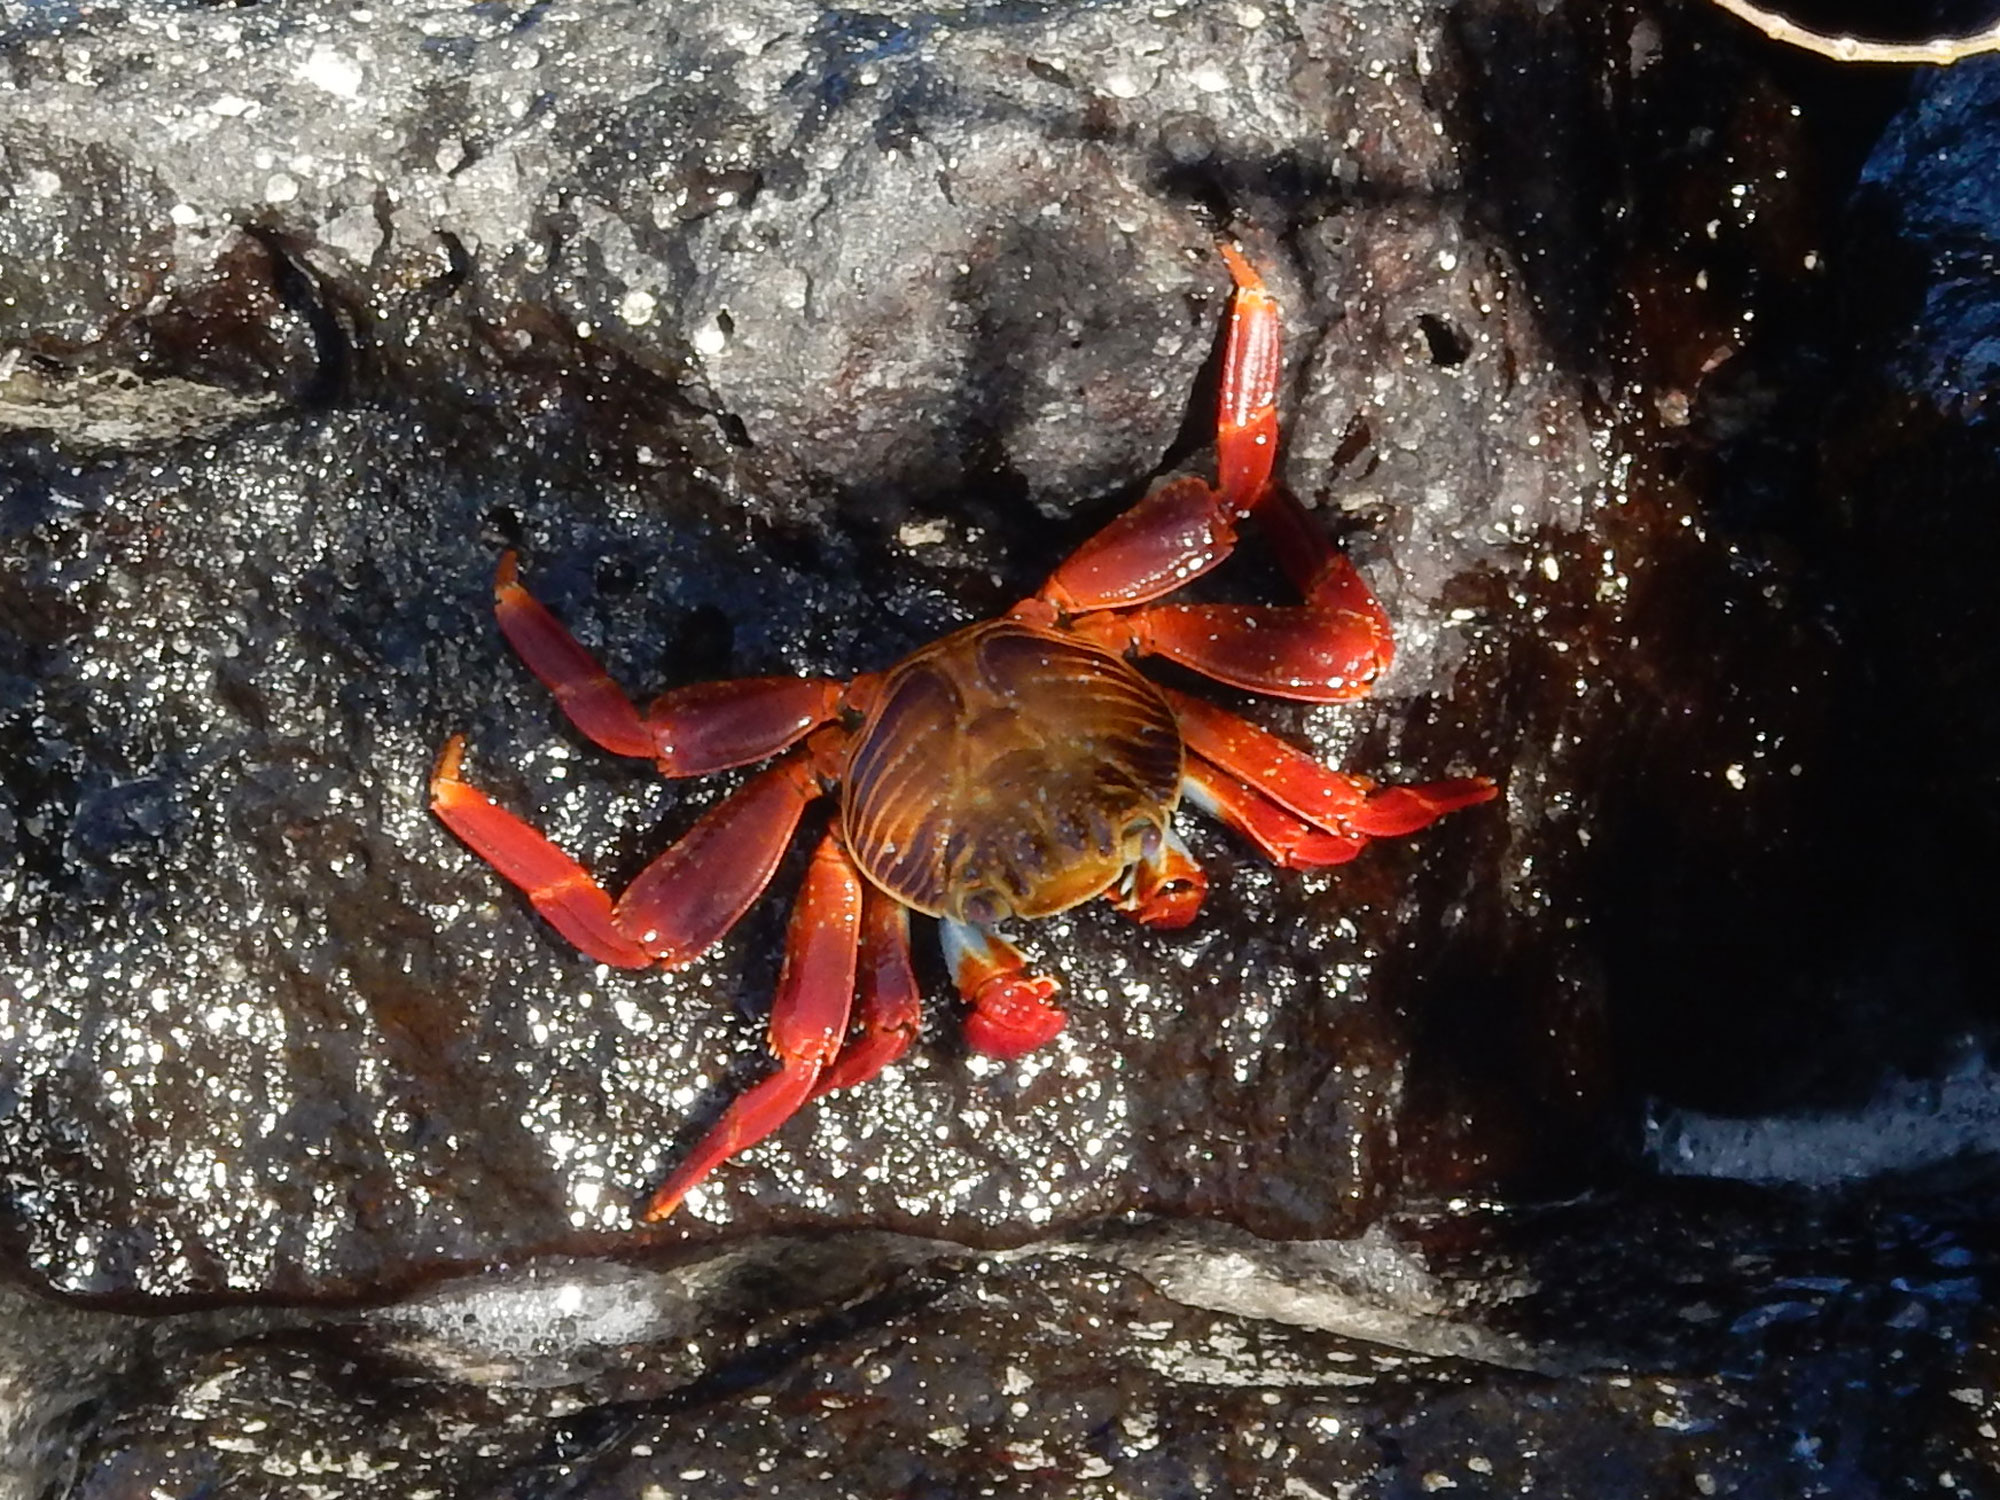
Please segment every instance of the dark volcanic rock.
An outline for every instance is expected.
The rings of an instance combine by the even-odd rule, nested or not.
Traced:
[[[1464,1215],[1350,1241],[1272,1245],[1196,1225],[1160,1225],[980,1259],[959,1248],[868,1234],[789,1244],[770,1238],[672,1272],[550,1262],[442,1287],[399,1307],[320,1320],[189,1313],[143,1325],[107,1314],[38,1315],[73,1340],[125,1341],[122,1379],[93,1371],[94,1431],[70,1447],[77,1496],[120,1497],[142,1482],[171,1493],[612,1497],[1007,1493],[1094,1496],[1555,1493],[1564,1496],[1793,1493],[1989,1494],[1994,1335],[1983,1305],[1994,1264],[1990,1239],[1887,1212],[1698,1189],[1646,1202],[1620,1199],[1527,1216]],[[1430,1248],[1442,1273],[1426,1270],[1417,1247],[1442,1231],[1459,1249]],[[784,1290],[814,1287],[817,1313]]]
[[[792,4],[62,10],[0,3],[0,1240],[16,1290],[0,1316],[0,1425],[27,1493],[853,1494],[1978,1493],[1994,1407],[1984,1190],[1917,1179],[1897,1199],[1714,1193],[1645,1175],[1641,1119],[1671,1168],[1784,1179],[1783,1150],[1723,1150],[1715,1111],[1859,1104],[1893,1065],[1989,1094],[1985,884],[1952,885],[1931,809],[1990,819],[1990,568],[1981,201],[1957,204],[1928,162],[1939,139],[1979,148],[1980,77],[1922,102],[1878,154],[1853,228],[1838,208],[1890,98],[1873,85],[1792,73],[1717,15],[1496,1],[832,10]],[[966,1057],[944,1005],[904,1062],[728,1164],[661,1230],[635,1231],[629,1209],[765,1064],[760,1038],[799,854],[732,938],[676,974],[617,974],[580,958],[426,812],[427,769],[449,733],[468,735],[468,774],[620,884],[734,780],[669,783],[587,745],[503,645],[489,604],[500,549],[637,694],[731,674],[863,672],[1015,600],[1161,471],[1209,466],[1222,235],[1240,237],[1286,308],[1285,478],[1358,560],[1397,624],[1399,660],[1371,701],[1327,710],[1219,695],[1335,763],[1388,781],[1490,773],[1506,797],[1320,874],[1277,872],[1223,831],[1188,820],[1213,887],[1195,926],[1153,935],[1093,904],[1019,934],[1067,990],[1072,1026],[1017,1065]],[[1284,584],[1253,536],[1215,591],[1275,600]],[[1912,797],[1893,796],[1912,723],[1939,747]],[[1932,1155],[1993,1144],[1976,1107]],[[1565,1211],[1521,1207],[1589,1185],[1617,1191]],[[926,993],[948,988],[919,923]]]
[[[1016,597],[1173,457],[1205,464],[1213,398],[1197,389],[1225,300],[1211,238],[1240,232],[1286,304],[1294,379],[1287,476],[1355,545],[1399,624],[1402,657],[1375,701],[1351,710],[1259,709],[1333,759],[1390,779],[1495,770],[1533,801],[1607,681],[1509,702],[1548,671],[1550,607],[1617,625],[1622,597],[1564,561],[1616,498],[1575,389],[1540,342],[1502,249],[1432,211],[1458,171],[1409,70],[1416,34],[1387,17],[1194,10],[1145,25],[1114,11],[869,24],[781,8],[617,14],[511,30],[413,12],[307,37],[270,12],[209,12],[13,38],[23,94],[165,184],[174,256],[156,290],[70,359],[77,390],[106,364],[262,402],[219,430],[79,462],[73,423],[14,445],[8,815],[20,853],[11,956],[21,1261],[52,1286],[77,1293],[359,1293],[450,1263],[627,1240],[629,1204],[757,1070],[783,909],[773,900],[703,962],[673,976],[596,973],[428,818],[424,773],[449,731],[469,733],[471,774],[618,881],[722,789],[717,779],[675,787],[584,748],[499,642],[485,602],[497,539],[521,543],[533,584],[638,691],[729,673],[867,670]],[[1217,886],[1198,926],[1161,939],[1093,906],[1026,934],[1072,995],[1075,1024],[1053,1048],[1012,1068],[961,1056],[948,1021],[890,1078],[824,1104],[710,1186],[670,1228],[871,1222],[997,1244],[1131,1207],[1212,1211],[1276,1235],[1356,1229],[1402,1190],[1572,1173],[1602,1104],[1580,886],[1553,865],[1575,832],[1493,806],[1329,875],[1282,876],[1210,829],[1192,834]],[[20,343],[48,367],[99,280],[45,290]],[[1462,1013],[1507,1062],[1479,1077],[1424,1042]],[[1235,587],[1255,596],[1281,587],[1249,546]],[[209,82],[190,94],[176,65],[199,56]],[[137,125],[164,112],[182,141]]]

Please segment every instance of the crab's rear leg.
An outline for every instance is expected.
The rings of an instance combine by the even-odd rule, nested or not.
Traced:
[[[1449,812],[1490,799],[1497,792],[1490,782],[1475,778],[1416,786],[1385,788],[1372,792],[1354,818],[1338,828],[1316,827],[1255,790],[1229,772],[1190,755],[1183,776],[1183,793],[1190,802],[1244,835],[1282,868],[1310,869],[1345,863],[1356,857],[1372,838],[1397,836],[1421,829]]]
[[[1243,834],[1283,868],[1314,868],[1353,860],[1371,839],[1413,833],[1452,811],[1492,799],[1498,791],[1487,778],[1463,778],[1419,785],[1376,788],[1364,779],[1331,770],[1253,726],[1233,721],[1244,733],[1224,743],[1198,725],[1188,734],[1189,752],[1183,774],[1183,793],[1190,802]]]
[[[643,714],[600,664],[519,580],[517,556],[511,549],[501,557],[494,583],[496,617],[502,631],[524,663],[552,691],[571,722],[602,748],[617,754],[653,760],[665,776],[684,777],[749,764],[787,748],[836,715],[845,686],[836,680],[817,678],[755,678],[695,684],[659,696]]]
[[[1277,391],[1282,372],[1282,336],[1277,305],[1247,261],[1232,246],[1219,247],[1237,285],[1231,305],[1217,415],[1218,487],[1188,475],[1165,480],[1081,545],[1052,574],[1024,611],[1039,607],[1064,615],[1135,606],[1169,593],[1223,561],[1236,546],[1236,525],[1267,497],[1277,444]]]
[[[847,1028],[855,981],[863,896],[861,878],[831,832],[818,845],[788,929],[784,961],[770,1020],[769,1045],[779,1070],[736,1098],[675,1172],[650,1198],[641,1216],[647,1222],[662,1220],[675,1210],[688,1192],[724,1161],[762,1140],[787,1121],[813,1092],[820,1075],[839,1050]]]
[[[1416,786],[1377,788],[1372,781],[1334,770],[1283,739],[1203,699],[1161,685],[1161,691],[1176,714],[1183,740],[1192,753],[1228,772],[1307,823],[1332,831],[1359,833],[1369,837],[1394,837],[1417,831],[1445,813],[1489,800],[1498,793],[1494,783],[1486,777],[1461,778]]]
[[[650,863],[616,900],[582,866],[524,820],[502,808],[462,779],[463,736],[452,736],[439,756],[430,785],[433,813],[500,874],[525,892],[538,912],[591,959],[621,967],[676,966],[695,959],[737,922],[768,884],[806,806],[822,787],[808,752],[797,753],[758,775],[701,817],[680,840]]]
[[[1387,615],[1349,558],[1335,548],[1289,492],[1268,490],[1258,510],[1259,522],[1272,532],[1278,556],[1306,601],[1299,606],[1252,606],[1225,604],[1154,604],[1130,611],[1100,610],[1075,621],[1077,631],[1120,653],[1160,655],[1216,680],[1251,691],[1311,702],[1337,702],[1364,696],[1393,659],[1394,645]]]
[[[857,1028],[815,1088],[813,1097],[866,1082],[902,1056],[919,1032],[921,1021],[921,993],[914,974],[909,939],[907,908],[878,889],[868,886],[864,895],[860,959]]]
[[[1222,251],[1235,280],[1217,418],[1218,485],[1183,476],[1163,483],[1078,548],[1019,612],[1078,616],[1077,629],[1115,650],[1162,655],[1232,686],[1312,701],[1338,701],[1364,694],[1393,658],[1388,618],[1358,573],[1291,494],[1271,484],[1277,441],[1277,391],[1283,368],[1279,308],[1252,267],[1230,246]],[[1235,547],[1237,523],[1253,512],[1304,603],[1292,608],[1150,604],[1221,562]]]
[[[1221,769],[1190,755],[1184,768],[1182,786],[1184,799],[1243,835],[1281,868],[1310,869],[1345,863],[1355,858],[1370,840],[1366,835],[1322,829],[1306,822]]]

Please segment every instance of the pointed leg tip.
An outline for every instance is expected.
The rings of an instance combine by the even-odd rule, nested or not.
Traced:
[[[1264,288],[1261,278],[1236,242],[1226,240],[1218,243],[1217,249],[1238,289],[1250,292],[1262,292]]]
[[[460,781],[460,773],[466,738],[463,733],[454,733],[448,737],[434,762],[430,780],[434,796],[440,783],[451,783]]]
[[[1492,801],[1500,795],[1500,788],[1493,779],[1483,776],[1475,776],[1444,784],[1441,811],[1454,811]]]
[[[652,1195],[636,1216],[639,1223],[649,1225],[661,1223],[673,1215],[681,1204],[684,1194],[671,1192],[664,1187]]]
[[[640,1224],[661,1224],[678,1212],[690,1192],[699,1185],[717,1163],[707,1162],[685,1162],[648,1195],[635,1217]]]
[[[518,554],[514,548],[508,548],[502,554],[496,569],[494,583],[495,593],[517,586]]]

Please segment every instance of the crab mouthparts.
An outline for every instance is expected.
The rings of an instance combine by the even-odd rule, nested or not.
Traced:
[[[1131,818],[1119,829],[1100,815],[1088,819],[1089,828],[1075,827],[1066,819],[1060,829],[1040,829],[1018,824],[1007,837],[952,851],[953,883],[959,894],[952,913],[959,920],[984,929],[1013,918],[1035,919],[1061,912],[1119,887],[1162,841],[1162,825],[1151,818]]]

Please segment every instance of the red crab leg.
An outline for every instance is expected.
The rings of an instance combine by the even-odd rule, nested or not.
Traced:
[[[689,777],[760,761],[794,744],[838,713],[844,685],[834,679],[778,677],[740,679],[693,684],[659,695],[647,709],[646,727],[653,740],[656,766],[665,777]]]
[[[661,695],[642,716],[624,691],[564,626],[518,580],[518,558],[511,549],[502,556],[494,583],[496,614],[500,628],[524,663],[553,692],[567,716],[590,739],[612,753],[654,760],[662,774],[672,777],[692,776],[761,760],[792,745],[837,713],[844,685],[834,680],[814,678],[758,678],[697,684]]]
[[[522,819],[500,807],[459,777],[465,737],[453,734],[440,753],[430,781],[431,809],[442,822],[505,878],[525,892],[538,912],[589,958],[619,967],[640,968],[651,966],[652,956],[620,931],[610,897],[578,863]]]
[[[1348,826],[1371,837],[1398,837],[1420,830],[1447,813],[1494,799],[1499,788],[1487,777],[1472,777],[1408,786],[1389,786],[1372,791],[1360,812],[1349,817]]]
[[[1064,614],[1139,604],[1164,595],[1214,567],[1230,554],[1237,540],[1235,524],[1265,499],[1277,444],[1277,391],[1282,372],[1282,341],[1278,307],[1252,267],[1231,245],[1218,247],[1236,284],[1230,312],[1217,417],[1219,489],[1189,476],[1168,479],[1086,541],[1055,570],[1036,597]]]
[[[1375,614],[1352,610],[1322,611],[1316,608],[1224,605],[1162,605],[1123,615],[1090,616],[1076,623],[1080,632],[1119,652],[1163,656],[1215,680],[1247,690],[1309,702],[1341,702],[1364,696],[1389,662],[1393,650],[1389,636]]]
[[[765,1138],[789,1119],[809,1096],[820,1073],[837,1052],[846,1032],[855,979],[862,901],[861,878],[831,832],[818,845],[788,929],[785,957],[770,1019],[769,1044],[780,1069],[735,1099],[675,1172],[650,1198],[641,1216],[646,1223],[664,1219],[677,1208],[687,1192],[724,1161]]]
[[[966,1044],[975,1052],[1002,1058],[1016,1057],[1040,1047],[1057,1035],[1066,1023],[1066,1013],[1049,1002],[1060,988],[1052,978],[1028,973],[1025,956],[1009,942],[990,931],[948,917],[940,920],[940,934],[947,964],[960,994],[972,1008],[962,1027]]]
[[[1243,834],[1283,868],[1310,868],[1343,863],[1355,857],[1371,838],[1399,836],[1419,830],[1449,812],[1492,799],[1498,791],[1486,778],[1467,778],[1415,786],[1392,787],[1370,792],[1354,807],[1315,826],[1222,768],[1191,752],[1183,771],[1183,791],[1188,800]],[[1367,786],[1357,778],[1348,778],[1357,788]]]
[[[620,967],[677,966],[698,957],[741,917],[769,882],[807,802],[821,790],[807,754],[793,756],[757,776],[705,814],[679,841],[648,865],[616,901],[583,868],[536,829],[460,779],[464,737],[453,736],[440,754],[431,782],[432,809],[441,820],[504,877],[524,891],[538,911],[588,957]]]
[[[1241,833],[1282,868],[1309,869],[1344,863],[1356,857],[1369,841],[1366,835],[1338,833],[1313,827],[1218,768],[1190,754],[1183,769],[1182,790],[1187,801]]]
[[[901,903],[870,886],[864,894],[860,962],[858,1027],[817,1086],[812,1097],[864,1083],[901,1057],[918,1033],[921,1021],[921,994],[914,975],[909,942],[907,911]]]
[[[1114,888],[1109,897],[1116,908],[1144,925],[1157,930],[1175,930],[1189,925],[1198,913],[1207,887],[1206,875],[1180,839],[1169,827],[1131,870],[1128,885]]]
[[[1219,406],[1217,442],[1221,500],[1225,507],[1239,517],[1258,504],[1265,495],[1275,462],[1278,435],[1277,396],[1282,373],[1282,329],[1277,301],[1269,293],[1255,270],[1234,246],[1224,243],[1217,247],[1235,282]]]
[[[494,580],[495,610],[499,626],[521,660],[553,691],[561,707],[580,730],[600,746],[616,754],[651,759],[655,753],[654,740],[628,696],[552,614],[517,581],[517,555],[511,548],[501,556]]]
[[[1370,780],[1331,769],[1279,737],[1205,700],[1162,686],[1160,690],[1175,712],[1186,747],[1309,823],[1331,831],[1354,831],[1377,837],[1397,836],[1418,830],[1446,812],[1488,800],[1498,793],[1490,779],[1478,777],[1378,790]]]
[[[821,783],[806,753],[800,752],[759,773],[702,816],[680,839],[645,867],[618,899],[613,913],[618,928],[669,968],[691,962],[716,942],[743,916],[770,882],[808,802],[821,793]]]
[[[1259,509],[1259,522],[1271,525],[1287,572],[1306,596],[1301,606],[1155,605],[1126,613],[1103,611],[1076,620],[1075,629],[1116,652],[1162,655],[1216,680],[1253,691],[1314,702],[1339,702],[1364,695],[1394,656],[1388,617],[1350,560],[1331,545],[1291,495],[1272,489]]]
[[[1183,475],[1164,480],[1079,546],[1054,570],[1036,597],[1061,615],[1142,603],[1166,594],[1215,567],[1232,553],[1238,539],[1233,518],[1222,510],[1217,493],[1203,479]]]
[[[1218,680],[1255,691],[1314,701],[1339,701],[1363,695],[1392,659],[1393,645],[1386,615],[1349,560],[1335,549],[1294,497],[1270,484],[1277,441],[1277,391],[1283,368],[1278,306],[1240,252],[1226,245],[1221,250],[1235,281],[1218,412],[1218,488],[1185,477],[1165,482],[1083,544],[1018,613],[1084,614],[1075,627],[1115,651],[1162,655]],[[1154,600],[1216,566],[1236,545],[1235,523],[1253,510],[1305,604],[1291,608],[1160,604],[1128,615],[1112,612]]]

